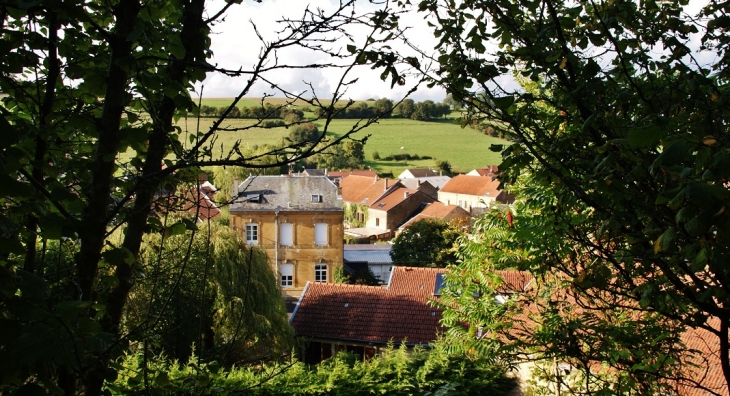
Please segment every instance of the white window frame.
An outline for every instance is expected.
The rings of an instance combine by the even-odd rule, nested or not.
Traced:
[[[328,223],[314,223],[314,244],[322,246],[323,245],[328,245]]]
[[[280,246],[294,246],[294,223],[279,223],[279,242]],[[289,234],[284,230],[289,230]]]
[[[293,278],[294,280],[294,264],[288,262],[281,264],[280,269],[280,283],[281,287],[293,287],[294,285]]]
[[[315,282],[323,283],[327,283],[328,268],[327,264],[323,263],[317,263],[319,264],[315,264]]]
[[[259,240],[259,231],[257,223],[246,223],[244,227],[245,239],[246,243],[252,245],[258,244]]]

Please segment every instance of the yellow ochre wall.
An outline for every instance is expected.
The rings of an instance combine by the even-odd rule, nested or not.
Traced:
[[[277,281],[280,285],[279,265],[286,262],[294,264],[294,272],[293,287],[282,288],[282,296],[290,298],[299,298],[308,280],[314,283],[315,277],[314,269],[316,264],[327,264],[327,282],[334,282],[334,269],[342,267],[343,259],[343,212],[298,211],[294,212],[246,212],[242,213],[234,212],[230,213],[230,224],[245,240],[245,224],[250,223],[258,224],[258,246],[264,249],[277,276]],[[294,223],[293,246],[277,246],[278,238],[277,216],[279,223]],[[328,223],[328,245],[314,245],[314,227],[315,223]]]

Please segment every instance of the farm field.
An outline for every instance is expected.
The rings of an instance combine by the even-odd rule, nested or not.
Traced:
[[[369,135],[365,147],[366,165],[380,173],[392,172],[396,176],[405,169],[417,167],[434,167],[436,160],[448,161],[455,173],[464,172],[490,164],[497,164],[501,162],[500,154],[488,150],[491,144],[508,143],[504,140],[488,136],[470,128],[463,128],[449,120],[426,122],[396,118],[382,120],[352,136],[359,139]],[[241,139],[243,149],[253,148],[255,145],[278,144],[290,133],[288,129],[280,127],[270,129],[254,128],[244,131],[222,131],[218,133],[215,147],[221,147],[225,150],[233,145],[236,140]],[[340,136],[349,130],[357,120],[331,120],[327,135]],[[396,161],[373,160],[372,156],[374,152],[378,152],[381,158],[396,154],[404,154],[433,157],[429,160]],[[224,122],[223,127],[230,129],[241,128],[252,125],[254,121],[245,119],[232,119]],[[195,131],[196,120],[181,121],[177,124],[184,130]],[[201,123],[201,130],[205,131],[213,123],[214,118],[202,118]],[[322,131],[324,124],[321,120],[315,122]]]
[[[485,135],[471,128],[463,128],[449,120],[427,122],[396,118],[392,119],[384,119],[355,135],[358,139],[370,134],[365,147],[366,164],[378,172],[392,172],[395,177],[407,168],[434,167],[436,160],[448,161],[455,173],[464,172],[490,164],[500,164],[502,155],[488,150],[492,144],[508,143],[503,140]],[[396,154],[406,154],[432,157],[432,160],[420,160],[403,162],[375,161],[371,157],[376,150],[381,158]],[[335,120],[331,123],[330,132],[334,135],[338,136],[349,130],[353,120]]]

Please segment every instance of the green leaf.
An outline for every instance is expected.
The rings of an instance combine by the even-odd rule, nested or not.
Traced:
[[[183,223],[177,223],[172,225],[165,228],[163,233],[165,238],[175,235],[181,235],[185,233],[187,228],[185,224]]]
[[[667,135],[668,131],[655,125],[645,126],[646,127],[635,128],[629,131],[628,140],[631,148],[643,148],[657,145],[660,141],[663,138]]]
[[[60,240],[63,235],[63,219],[53,216],[46,216],[39,218],[38,224],[41,229],[41,234],[45,239],[52,240]]]
[[[514,102],[515,98],[512,96],[506,96],[504,97],[494,98],[493,101],[496,107],[502,111],[506,111]]]
[[[132,264],[135,259],[133,254],[127,249],[123,247],[117,247],[119,248],[114,248],[104,251],[102,254],[103,259],[107,262],[114,265],[127,264]]]
[[[0,237],[0,252],[5,253],[19,254],[23,254],[25,251],[23,244],[17,240],[4,237]]]
[[[160,386],[165,386],[169,384],[170,382],[169,377],[166,371],[160,371],[155,379],[155,385]]]
[[[658,253],[662,251],[666,251],[671,245],[672,241],[676,238],[676,231],[673,227],[669,227],[659,238],[657,238],[654,243],[654,254]]]

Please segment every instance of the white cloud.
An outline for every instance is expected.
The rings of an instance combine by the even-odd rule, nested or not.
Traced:
[[[318,9],[333,10],[338,2],[331,0],[294,1],[290,0],[265,0],[261,3],[245,0],[242,4],[230,7],[222,21],[213,27],[212,41],[213,63],[219,67],[234,70],[250,70],[257,62],[262,46],[254,31],[253,23],[266,42],[275,40],[277,30],[282,30],[283,24],[275,23],[284,17],[299,18],[308,4],[310,10]],[[320,99],[330,98],[342,77],[342,69],[296,69],[270,72],[264,76],[290,92],[297,93],[307,91],[311,95],[310,83]],[[380,76],[381,70],[372,70],[368,67],[358,67],[344,81],[350,81],[357,78],[357,83],[348,86],[344,98],[359,100],[385,97],[393,99],[401,99],[415,81],[409,80],[405,86],[396,85],[391,89],[390,81],[381,81]],[[204,97],[232,97],[238,95],[248,80],[248,76],[231,77],[211,72],[204,83]],[[410,39],[416,38],[416,43],[420,48],[431,49],[437,43],[422,17],[414,14],[402,16],[402,26],[411,26]],[[324,54],[302,48],[288,48],[277,53],[279,63],[303,65],[331,61]],[[446,96],[442,88],[427,89],[424,84],[412,97],[416,100],[430,99],[438,102]],[[356,41],[351,43],[359,47],[364,43],[364,36],[366,32],[362,26],[347,26],[347,33],[353,35]],[[256,85],[246,96],[258,96],[275,93],[269,84],[261,82]],[[215,13],[226,3],[215,0],[208,9],[209,16]],[[357,2],[357,12],[375,9],[371,3]],[[342,41],[333,44],[333,48],[344,48],[347,42]],[[401,52],[408,49],[395,47]]]

